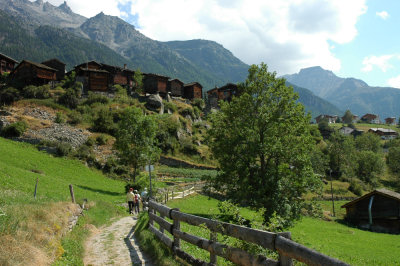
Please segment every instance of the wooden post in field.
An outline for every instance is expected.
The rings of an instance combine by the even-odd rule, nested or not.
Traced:
[[[178,248],[180,248],[180,239],[174,235],[173,240],[173,249]],[[180,221],[177,219],[173,219],[173,230],[181,231],[180,230]],[[177,209],[173,209],[179,212],[179,208],[175,208]]]
[[[72,201],[72,203],[75,203],[75,199],[74,192],[72,184],[70,184],[69,187],[70,192]]]
[[[174,190],[172,188],[171,195],[172,201],[174,198]]]
[[[285,266],[292,266],[293,264],[293,260],[289,257],[284,256],[283,254],[279,253],[279,259],[280,265]],[[281,236],[288,239],[291,239],[291,232],[279,232],[281,233],[277,233],[277,235]]]
[[[38,183],[38,179],[37,177],[34,191],[34,197],[36,200],[37,189]]]
[[[217,256],[214,252],[210,252],[210,262],[211,264],[215,264],[216,266],[217,262]],[[217,242],[217,233],[215,232],[210,232],[210,241],[214,243]]]

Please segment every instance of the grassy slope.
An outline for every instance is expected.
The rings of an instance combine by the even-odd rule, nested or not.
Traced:
[[[306,246],[314,249],[325,254],[339,259],[353,265],[400,265],[400,247],[398,235],[383,234],[360,230],[334,221],[330,222],[314,218],[305,217],[293,227],[288,230],[292,232],[292,238],[296,241]],[[211,218],[218,213],[217,200],[208,198],[204,196],[196,196],[181,200],[175,200],[168,203],[169,207],[180,208],[181,211]],[[261,221],[260,214],[245,208],[241,208],[241,215],[247,219]],[[344,202],[343,200],[334,204],[338,214],[341,218],[344,213],[343,209],[339,209]],[[332,204],[326,200],[321,203],[324,210],[331,210]],[[194,230],[182,223],[181,228],[198,235],[198,229]],[[197,248],[193,247],[185,247],[190,252],[197,255]],[[204,257],[207,255],[202,252],[198,252],[199,256]],[[202,236],[207,238],[207,235]]]
[[[74,265],[82,264],[81,257],[83,253],[83,242],[89,231],[85,225],[90,224],[98,226],[109,221],[111,217],[123,214],[123,207],[117,207],[115,203],[120,203],[124,201],[124,182],[108,179],[100,173],[87,168],[79,161],[62,158],[55,158],[43,152],[39,152],[33,146],[0,138],[0,211],[6,215],[0,215],[0,240],[1,244],[0,251],[0,264],[25,264],[32,258],[30,252],[21,252],[21,246],[28,250],[34,247],[42,251],[52,260],[59,258],[61,265],[69,264]],[[77,227],[60,242],[61,236],[61,227],[66,225],[67,215],[62,209],[69,206],[66,202],[70,201],[69,184],[73,184],[77,201],[82,202],[83,198],[87,198],[92,207],[80,221]],[[39,178],[37,199],[32,198],[36,179]]]

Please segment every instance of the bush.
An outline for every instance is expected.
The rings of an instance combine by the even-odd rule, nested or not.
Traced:
[[[352,179],[350,183],[349,190],[355,194],[355,195],[360,196],[362,195],[362,188],[360,184],[356,181]]]
[[[59,103],[72,109],[74,109],[78,106],[79,100],[76,94],[76,92],[72,89],[67,89],[66,91],[58,100]]]
[[[28,85],[30,86],[27,86],[22,89],[22,93],[25,98],[29,98],[44,99],[50,98],[50,87],[49,85],[45,85],[37,87],[33,85]]]
[[[92,127],[94,131],[99,132],[113,134],[115,129],[115,126],[112,114],[108,108],[100,108],[97,113],[95,119],[94,119]]]
[[[0,104],[3,105],[7,105],[11,104],[16,101],[19,100],[20,96],[20,94],[18,90],[12,87],[9,87],[0,91]]]
[[[60,142],[56,144],[56,155],[62,157],[66,156],[70,154],[72,150],[72,146],[68,143],[64,142]]]
[[[164,102],[164,106],[165,110],[169,110],[168,109],[172,111],[172,113],[173,113],[177,112],[177,108],[178,109],[176,105],[174,103],[170,102]]]
[[[95,142],[95,140],[94,139],[90,137],[91,138],[88,138],[85,144],[86,146],[90,147],[94,146]]]
[[[86,105],[91,105],[95,103],[105,104],[109,104],[110,103],[110,99],[107,97],[103,95],[97,93],[89,92],[87,100],[83,103]]]
[[[86,160],[92,156],[92,151],[90,147],[86,145],[81,145],[76,151],[74,155],[74,157],[75,157],[81,160]]]
[[[58,123],[65,123],[66,120],[64,114],[60,112],[57,112],[56,115],[55,122]]]
[[[195,114],[193,108],[188,107],[186,108],[185,108],[178,112],[184,117],[185,117],[189,115],[191,118],[195,118]]]
[[[26,122],[24,121],[18,121],[7,126],[2,129],[1,134],[2,136],[10,138],[11,137],[19,137],[23,135],[26,130],[28,126]]]
[[[192,105],[200,109],[201,110],[203,110],[205,107],[205,103],[203,99],[197,98],[195,99],[194,99],[192,104],[194,104]]]
[[[69,119],[68,118],[68,123],[70,123],[72,125],[76,125],[82,123],[83,119],[82,114],[77,111],[73,110],[73,111],[69,113],[68,117]]]
[[[106,135],[102,134],[96,137],[96,143],[99,145],[103,145],[107,144],[109,137]]]

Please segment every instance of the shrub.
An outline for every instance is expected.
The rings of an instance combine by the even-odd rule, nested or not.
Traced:
[[[193,144],[192,140],[188,137],[184,137],[179,141],[180,143],[184,153],[189,154],[198,154],[197,147]]]
[[[103,145],[107,144],[109,137],[106,135],[102,134],[96,137],[96,143],[99,145]]]
[[[200,109],[201,110],[203,110],[205,107],[205,103],[203,99],[197,98],[195,99],[194,99],[192,104],[194,104],[192,105]]]
[[[66,91],[58,100],[59,103],[68,107],[72,109],[75,109],[77,106],[79,102],[78,98],[74,90],[72,89],[67,89]]]
[[[360,196],[362,195],[362,188],[360,184],[356,181],[353,178],[350,183],[349,190],[355,194],[355,195]]]
[[[1,132],[1,135],[5,137],[19,137],[23,135],[26,130],[28,126],[26,122],[24,121],[20,121],[13,123],[3,128]]]
[[[115,125],[113,119],[112,113],[107,109],[109,108],[100,108],[97,113],[95,119],[94,119],[92,127],[94,131],[99,132],[113,134],[115,129]]]
[[[91,105],[95,103],[106,104],[108,104],[110,101],[111,100],[107,97],[103,95],[97,93],[89,92],[87,100],[83,103],[86,105]]]
[[[49,85],[45,85],[37,87],[33,85],[28,85],[30,86],[27,86],[22,89],[22,93],[25,98],[29,98],[44,99],[50,98],[50,87]]]
[[[58,123],[65,123],[66,120],[64,114],[60,112],[57,112],[56,115],[55,122]]]
[[[177,111],[178,108],[177,107],[174,103],[170,102],[166,102],[164,103],[164,107],[167,111],[168,109],[172,111],[172,113],[178,112]]]
[[[12,87],[9,87],[0,91],[0,104],[4,105],[8,105],[13,103],[13,102],[18,100],[20,98],[20,94],[18,90]]]
[[[77,111],[73,110],[73,111],[69,113],[68,118],[68,123],[70,123],[72,125],[76,125],[82,123],[83,119],[82,114]]]
[[[89,158],[92,154],[92,151],[90,147],[86,145],[81,145],[76,151],[74,155],[74,157],[75,157],[81,160],[85,160]]]
[[[195,118],[195,114],[193,108],[192,108],[189,107],[185,108],[178,112],[184,117],[185,117],[189,115],[190,116],[192,117],[190,118]]]
[[[64,142],[60,142],[56,144],[56,155],[61,157],[66,156],[70,154],[72,150],[72,146],[68,143]]]
[[[91,138],[88,138],[85,144],[86,145],[89,147],[91,147],[95,144],[95,140],[94,139],[90,137]]]

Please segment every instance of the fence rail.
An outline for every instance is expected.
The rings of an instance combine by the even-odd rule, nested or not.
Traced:
[[[193,215],[181,212],[177,209],[173,209],[151,200],[147,203],[149,210],[149,230],[154,233],[157,237],[179,257],[183,259],[192,265],[216,265],[216,256],[222,257],[238,265],[292,265],[294,259],[309,265],[348,265],[348,264],[315,251],[291,240],[290,232],[280,233],[274,233],[222,222]],[[255,256],[243,250],[217,242],[216,237],[216,233],[218,233],[252,243],[257,244],[264,248],[278,252],[279,256],[278,261],[260,255]],[[181,240],[197,246],[209,252],[210,252],[210,262],[202,261],[183,251],[180,247]],[[203,238],[180,231],[180,222],[196,226],[205,226],[211,231],[210,235],[210,239]],[[173,239],[164,234],[164,230],[170,233],[173,237]],[[154,225],[155,221],[161,229],[157,229]],[[173,223],[168,222],[165,217],[173,220]]]

